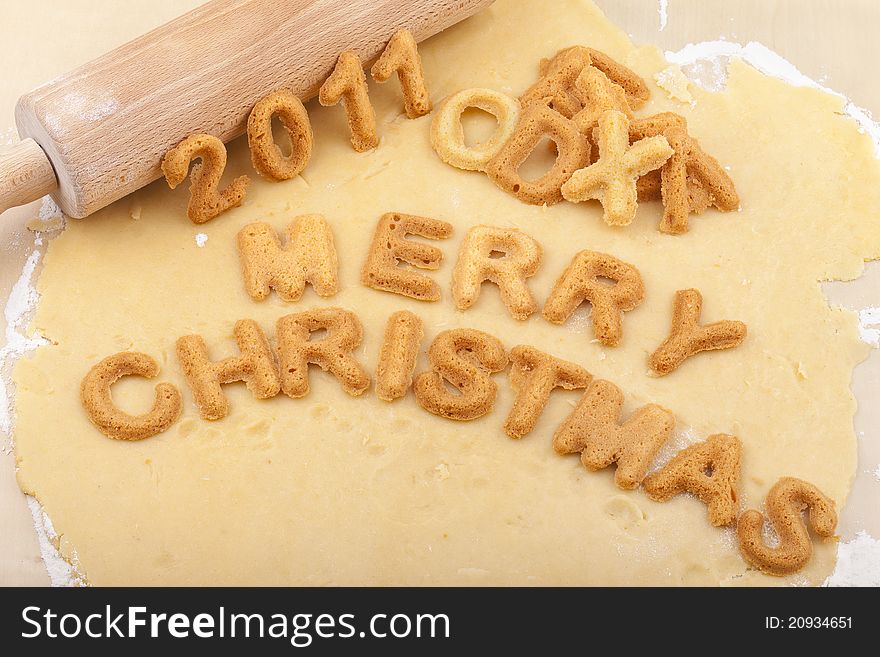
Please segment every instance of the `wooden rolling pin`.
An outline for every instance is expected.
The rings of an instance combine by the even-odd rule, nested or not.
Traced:
[[[21,97],[16,107],[16,122],[22,141],[0,154],[0,212],[51,194],[67,216],[82,218],[161,177],[160,162],[166,151],[191,133],[208,132],[226,142],[245,132],[247,116],[255,102],[272,90],[288,87],[304,101],[314,96],[342,50],[355,49],[365,63],[379,54],[395,31],[407,27],[420,42],[491,4],[491,0],[213,0],[187,14]]]

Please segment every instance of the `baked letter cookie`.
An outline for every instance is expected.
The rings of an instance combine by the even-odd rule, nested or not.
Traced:
[[[192,167],[188,216],[193,223],[200,224],[209,221],[228,209],[239,205],[243,199],[250,180],[247,175],[236,177],[223,191],[217,191],[227,160],[227,151],[222,141],[212,135],[204,134],[195,134],[186,138],[179,144],[167,152],[162,161],[161,168],[170,188],[174,189],[186,178],[191,160],[197,158],[202,160]]]
[[[586,250],[578,253],[557,281],[544,306],[543,315],[549,322],[563,324],[584,300],[589,301],[592,306],[591,316],[594,334],[605,346],[617,346],[622,336],[622,312],[634,309],[644,298],[644,286],[638,270],[633,266],[606,254]],[[599,277],[614,280],[614,285],[606,285]]]
[[[273,288],[283,300],[290,302],[300,299],[305,289],[306,283],[310,283],[321,297],[333,296],[337,291],[337,258],[332,231],[323,216],[318,214],[297,216],[287,227],[287,243],[283,246],[271,225],[261,222],[249,224],[239,231],[237,241],[240,262],[247,292],[255,301],[263,300]]]
[[[667,112],[635,120],[630,125],[630,141],[636,141],[661,135],[666,138],[674,153],[660,169],[662,198],[664,207],[664,215],[658,230],[672,234],[679,234],[688,231],[690,212],[701,212],[711,205],[726,213],[739,208],[739,199],[732,180],[716,159],[704,152],[697,141],[688,134],[686,119],[678,114]]]
[[[526,284],[526,279],[536,273],[541,263],[542,249],[538,242],[526,234],[516,229],[485,226],[475,226],[469,230],[460,249],[457,263],[453,272],[452,294],[458,309],[464,310],[472,306],[478,298],[484,281],[489,280],[498,286],[503,301],[514,318],[524,320],[537,310],[537,306]]]
[[[432,105],[426,87],[421,58],[419,54],[416,41],[409,30],[403,29],[395,33],[379,58],[371,68],[371,74],[374,80],[381,83],[387,81],[393,73],[397,71],[404,97],[405,110],[408,117],[412,119],[425,115],[431,111]]]
[[[308,114],[300,99],[287,89],[283,89],[274,92],[257,102],[248,117],[247,136],[253,167],[262,175],[272,180],[279,181],[294,178],[304,170],[311,156],[313,144],[313,134]],[[291,142],[291,154],[285,157],[280,148],[275,142],[272,129],[272,118],[277,115]]]
[[[362,341],[363,331],[359,319],[352,312],[339,308],[323,308],[287,315],[277,321],[276,335],[281,367],[281,390],[292,398],[300,398],[309,393],[309,365],[314,364],[331,373],[338,379],[344,391],[353,396],[361,395],[369,386],[370,378],[351,353]],[[311,333],[324,329],[327,333],[323,338],[311,341]]]
[[[405,395],[411,384],[421,341],[423,337],[423,324],[421,319],[411,312],[403,310],[392,314],[387,323],[377,368],[376,393],[380,399],[390,402]]]
[[[515,130],[520,112],[519,105],[516,100],[502,93],[482,88],[473,88],[463,90],[448,97],[439,108],[432,121],[431,130],[431,145],[443,161],[455,167],[467,170],[485,171],[488,163],[508,140]],[[472,146],[466,145],[461,120],[463,112],[469,108],[478,108],[494,116],[499,124],[490,138],[480,144]]]
[[[159,367],[155,360],[146,354],[135,352],[122,352],[105,358],[94,366],[82,380],[80,390],[81,401],[91,422],[105,435],[116,440],[141,440],[163,432],[176,421],[182,411],[182,399],[175,385],[160,382],[155,389],[155,400],[150,411],[134,417],[116,407],[111,397],[111,385],[123,376],[134,375],[152,378],[158,374]]]
[[[737,535],[741,552],[746,560],[766,574],[780,576],[791,574],[801,569],[810,559],[812,552],[812,544],[807,528],[801,516],[804,509],[809,509],[809,523],[815,533],[822,538],[833,537],[837,522],[837,516],[833,501],[810,483],[791,477],[783,477],[770,490],[765,501],[767,517],[778,535],[778,547],[769,547],[765,544],[763,535],[764,515],[756,510],[747,510],[740,515],[737,527]]]
[[[702,296],[696,288],[676,291],[673,309],[672,329],[670,335],[649,358],[649,367],[659,375],[666,375],[674,370],[689,357],[701,351],[727,349],[738,346],[745,338],[748,329],[743,322],[732,320],[723,320],[706,325],[699,325],[702,306]]]
[[[612,83],[624,91],[628,107],[632,110],[638,109],[646,103],[650,96],[650,91],[641,77],[603,52],[582,46],[573,46],[559,51],[552,59],[541,61],[540,70],[541,78],[524,93],[520,100],[523,107],[547,97],[551,98],[551,107],[570,119],[576,114],[589,106],[589,101],[577,87],[576,80],[586,67],[591,66],[600,72]]]
[[[521,95],[519,101],[523,109],[537,103],[543,104],[549,97],[549,107],[570,119],[584,107],[574,92],[575,81],[584,68],[592,64],[589,49],[581,46],[574,46],[559,51],[551,60],[542,60],[540,71],[540,78]]]
[[[628,225],[634,219],[637,206],[637,179],[649,171],[659,168],[674,152],[664,136],[657,136],[643,139],[631,145],[629,141],[629,121],[626,115],[616,110],[608,110],[599,117],[596,131],[599,157],[596,162],[575,172],[562,186],[561,193],[568,200],[574,202],[596,199],[600,201],[604,210],[604,219],[609,225],[618,226]]]
[[[516,393],[516,398],[504,424],[504,430],[510,438],[521,438],[533,430],[554,389],[572,390],[587,387],[593,376],[583,368],[573,363],[556,358],[531,346],[520,345],[513,348],[510,355],[511,366],[510,379]]]
[[[434,414],[451,419],[464,421],[478,418],[492,411],[498,387],[489,375],[506,367],[508,358],[502,343],[495,337],[475,329],[455,329],[442,332],[435,338],[428,350],[428,357],[431,369],[415,378],[414,389],[417,400],[424,409]],[[454,394],[447,390],[445,381],[455,387],[461,394]]]
[[[593,66],[586,66],[575,81],[575,89],[578,96],[583,102],[583,108],[571,117],[582,133],[586,135],[591,135],[593,129],[604,112],[611,110],[616,110],[626,115],[631,120],[633,116],[624,89],[610,80],[606,75]]]
[[[401,261],[419,269],[434,270],[438,269],[443,256],[442,251],[434,246],[407,240],[406,235],[415,235],[431,239],[445,239],[452,235],[453,227],[448,222],[419,216],[399,213],[385,213],[379,220],[361,276],[362,283],[369,287],[398,294],[423,301],[438,301],[441,295],[439,285],[428,277],[398,266]]]
[[[714,434],[704,442],[692,445],[681,451],[664,467],[644,480],[643,486],[647,495],[655,501],[664,502],[683,492],[691,493],[707,505],[709,519],[712,525],[718,527],[732,524],[736,519],[738,508],[737,489],[739,477],[742,447],[738,437],[725,434]]]
[[[591,471],[602,469],[616,462],[615,482],[621,489],[635,489],[644,478],[656,454],[668,438],[674,426],[674,417],[671,412],[655,404],[646,405],[634,412],[624,424],[620,423],[624,395],[614,384],[603,380],[594,380],[587,389],[575,409],[554,434],[554,449],[561,454],[581,452],[582,464]]]
[[[562,200],[561,186],[575,171],[589,162],[591,147],[586,137],[580,133],[575,123],[542,103],[535,103],[523,109],[513,134],[486,165],[486,171],[490,179],[499,187],[526,203],[537,205],[552,205]],[[557,156],[555,163],[546,173],[534,180],[526,181],[519,175],[518,170],[544,136],[548,137],[556,144]]]
[[[241,320],[235,323],[234,335],[241,354],[213,362],[209,360],[206,344],[200,335],[190,335],[179,338],[176,344],[177,356],[190,387],[202,418],[206,420],[220,420],[228,414],[229,404],[221,386],[243,380],[256,399],[267,399],[276,396],[280,389],[280,377],[275,357],[264,333],[257,323],[252,320]]]
[[[351,134],[351,142],[354,149],[359,152],[370,150],[378,145],[375,113],[369,98],[366,79],[359,56],[351,49],[341,54],[333,71],[320,88],[318,98],[321,105],[331,106],[343,101]]]

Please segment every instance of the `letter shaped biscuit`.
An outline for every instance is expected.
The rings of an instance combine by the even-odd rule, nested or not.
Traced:
[[[136,375],[151,379],[159,373],[159,367],[155,360],[146,354],[135,352],[121,352],[104,359],[94,366],[82,380],[80,391],[81,401],[91,422],[103,433],[110,438],[118,440],[140,440],[162,433],[175,422],[181,413],[182,403],[180,393],[174,385],[167,383],[159,383],[155,389],[155,400],[151,410],[135,417],[119,409],[112,400],[111,387],[121,376]]]
[[[465,421],[475,419],[489,413],[493,407],[498,387],[488,374],[502,370],[507,365],[507,355],[501,342],[495,337],[475,329],[454,329],[442,332],[435,338],[428,351],[428,358],[432,369],[419,375],[415,380],[414,389],[418,403],[429,412],[450,419]],[[444,380],[455,387],[461,394],[454,394],[447,390]]]
[[[520,112],[519,105],[516,100],[504,94],[489,89],[472,88],[460,91],[445,100],[433,118],[431,128],[431,145],[443,161],[455,167],[467,170],[485,171],[488,163],[511,137],[517,125]],[[470,146],[465,143],[464,133],[461,121],[463,112],[469,108],[478,108],[494,116],[498,124],[494,133],[482,143]]]
[[[249,224],[239,231],[237,241],[240,262],[247,292],[255,301],[263,300],[273,288],[283,300],[291,302],[299,300],[304,292],[306,283],[310,283],[319,295],[325,297],[334,295],[337,291],[337,257],[331,228],[322,215],[312,214],[296,217],[287,228],[288,243],[283,246],[271,225],[261,222]]]
[[[523,109],[513,134],[487,164],[486,171],[490,179],[500,188],[512,194],[523,202],[535,205],[552,205],[562,200],[562,187],[575,171],[589,163],[591,147],[586,137],[580,133],[573,122],[542,103],[535,103]],[[545,135],[556,143],[557,155],[555,163],[549,170],[536,179],[527,181],[519,174],[518,170]]]
[[[665,375],[673,371],[689,357],[702,351],[727,349],[735,347],[742,343],[746,336],[747,328],[741,321],[725,320],[706,325],[699,325],[702,306],[702,297],[699,291],[694,289],[676,291],[673,311],[672,328],[669,336],[649,358],[649,367],[660,376]]]
[[[179,338],[176,345],[178,359],[189,384],[202,418],[206,420],[220,420],[228,414],[229,404],[221,386],[243,380],[256,399],[268,399],[278,394],[280,387],[278,365],[264,333],[257,323],[252,320],[241,320],[235,323],[234,333],[241,355],[231,357],[215,362],[209,360],[206,344],[200,335],[190,335]]]
[[[453,273],[452,293],[458,310],[464,310],[472,306],[478,298],[484,281],[491,281],[498,286],[503,301],[514,319],[525,320],[538,308],[527,286],[526,279],[536,273],[541,263],[542,249],[538,242],[526,234],[516,229],[509,229],[487,226],[475,226],[469,230],[460,249],[457,263]]]
[[[314,364],[331,373],[338,379],[344,391],[353,396],[361,395],[369,386],[371,379],[352,355],[353,350],[361,344],[363,333],[359,319],[352,312],[339,308],[323,308],[283,316],[277,322],[276,336],[281,364],[281,390],[292,398],[300,398],[309,393],[309,365]],[[324,329],[327,335],[317,340],[310,340],[311,333]]]
[[[513,388],[518,392],[504,425],[504,430],[510,438],[521,438],[533,430],[554,389],[559,388],[570,390],[587,387],[593,376],[583,368],[573,363],[559,359],[526,345],[520,345],[513,348],[510,355],[511,364],[510,377]]]
[[[622,312],[634,309],[644,298],[644,288],[640,274],[633,266],[609,255],[590,251],[580,251],[557,281],[544,307],[543,315],[549,322],[563,324],[584,300],[592,304],[592,323],[594,333],[601,343],[607,346],[617,346],[622,336]],[[599,277],[615,280],[614,286],[605,284]]]
[[[381,399],[390,402],[405,395],[411,384],[421,341],[423,336],[423,324],[420,318],[411,312],[405,310],[396,312],[390,316],[387,323],[377,368],[376,394]]]
[[[707,505],[709,519],[712,525],[718,527],[728,525],[735,522],[738,510],[737,489],[739,477],[742,446],[737,437],[725,434],[714,434],[704,442],[692,445],[676,454],[670,462],[657,472],[647,477],[643,483],[646,494],[655,501],[664,502],[683,492],[691,493]]]
[[[806,526],[801,516],[804,509],[809,509],[809,525],[818,536],[828,538],[833,536],[838,521],[834,502],[810,483],[791,477],[782,477],[770,490],[765,501],[767,517],[778,535],[778,547],[767,547],[763,537],[764,514],[756,510],[749,510],[740,515],[737,527],[737,534],[742,555],[750,563],[766,574],[780,576],[791,574],[803,568],[810,559],[812,552],[812,543]]]
[[[575,203],[596,198],[603,205],[605,223],[614,226],[629,225],[635,217],[637,206],[637,178],[663,165],[675,153],[664,136],[649,137],[630,145],[629,138],[629,120],[625,114],[613,109],[605,112],[598,118],[597,138],[599,157],[596,162],[574,172],[561,188],[561,193],[565,199]]]
[[[361,276],[362,283],[369,287],[398,294],[423,301],[436,301],[440,299],[440,286],[428,277],[398,266],[401,261],[419,269],[434,270],[438,269],[443,256],[442,251],[433,246],[405,239],[407,235],[416,235],[430,239],[447,239],[452,233],[452,225],[447,222],[424,217],[399,213],[386,213],[379,220]]]
[[[623,395],[617,387],[608,381],[594,380],[587,389],[575,409],[554,434],[554,449],[561,454],[581,452],[581,460],[585,467],[592,471],[602,469],[616,462],[615,484],[622,489],[635,489],[644,478],[656,454],[668,438],[674,426],[674,417],[669,411],[655,404],[646,405],[634,412],[624,424],[620,423],[623,404]]]

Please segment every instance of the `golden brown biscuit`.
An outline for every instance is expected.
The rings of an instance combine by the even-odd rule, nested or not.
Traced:
[[[599,156],[596,162],[574,172],[561,188],[562,196],[573,203],[592,199],[598,199],[604,208],[604,219],[609,225],[620,226],[628,225],[635,217],[637,206],[637,193],[636,180],[649,171],[659,168],[674,152],[664,136],[649,137],[631,144],[629,138],[629,121],[626,115],[616,110],[608,110],[599,117],[596,135]]]
[[[508,358],[502,343],[495,337],[475,329],[454,329],[442,332],[433,341],[427,352],[431,370],[421,374],[415,379],[414,390],[419,404],[427,411],[446,418],[463,421],[475,419],[489,413],[493,407],[498,387],[489,374],[502,370],[506,366]],[[453,394],[446,387],[447,382],[458,390],[460,394]]]
[[[817,535],[827,539],[834,535],[837,519],[834,502],[810,483],[791,477],[782,477],[770,490],[765,501],[767,517],[778,537],[778,547],[768,547],[764,541],[764,515],[756,510],[748,510],[740,515],[737,527],[737,535],[741,552],[746,561],[769,575],[782,576],[796,572],[808,563],[812,553],[812,543],[805,523],[800,514],[808,508],[810,526]]]
[[[432,121],[431,130],[431,145],[443,161],[455,167],[467,170],[485,171],[488,163],[497,153],[512,135],[516,127],[520,112],[519,102],[509,96],[489,89],[473,88],[463,90],[448,97],[439,108]],[[494,116],[498,123],[498,127],[491,137],[479,144],[468,146],[465,142],[461,120],[463,112],[469,108],[478,108]]]
[[[661,168],[661,194],[664,206],[664,215],[659,228],[663,233],[678,234],[688,231],[690,212],[700,212],[711,204],[723,212],[735,211],[739,206],[739,199],[732,180],[717,160],[704,152],[697,141],[688,134],[686,120],[678,114],[666,112],[635,120],[630,125],[630,142],[656,136],[664,136],[675,152]]]
[[[582,464],[591,471],[602,469],[616,462],[615,484],[622,489],[634,489],[641,483],[658,451],[667,440],[674,426],[674,417],[671,412],[655,404],[646,405],[635,411],[625,423],[620,423],[624,397],[618,387],[605,380],[593,380],[574,410],[554,434],[554,448],[560,455],[580,452]]]
[[[379,220],[361,276],[362,283],[369,287],[398,294],[423,301],[438,301],[441,295],[439,285],[428,277],[400,267],[399,263],[404,262],[416,268],[430,270],[437,270],[443,257],[442,251],[430,245],[407,240],[406,235],[415,235],[431,239],[445,239],[452,235],[453,226],[446,221],[399,213],[385,213]]]
[[[321,105],[330,106],[337,104],[341,99],[344,105],[351,134],[351,142],[354,149],[360,153],[375,148],[378,144],[375,112],[369,98],[366,79],[360,59],[355,51],[349,50],[341,54],[333,71],[320,88],[318,98]]]
[[[736,520],[738,509],[737,487],[739,479],[742,445],[737,437],[725,434],[714,434],[704,442],[692,445],[676,454],[662,469],[646,478],[643,483],[646,494],[655,501],[664,502],[683,492],[691,493],[707,505],[709,519],[712,525],[718,527],[731,524]]]
[[[191,160],[198,158],[202,161],[192,166],[188,217],[193,223],[201,224],[211,220],[228,209],[239,205],[244,198],[250,179],[247,175],[236,177],[223,191],[218,191],[219,184],[227,162],[226,146],[216,137],[206,134],[195,134],[186,138],[179,144],[167,152],[162,161],[161,168],[170,188],[174,189],[186,178]]]
[[[111,387],[120,377],[134,375],[152,378],[158,374],[159,367],[155,360],[146,354],[135,352],[121,352],[103,359],[91,369],[81,382],[80,395],[82,404],[91,422],[103,433],[110,438],[118,440],[140,440],[162,433],[176,421],[182,411],[182,400],[179,392],[173,384],[159,383],[155,389],[155,400],[150,411],[136,417],[119,409],[112,400]]]
[[[591,66],[586,66],[575,80],[575,87],[578,97],[582,99],[583,108],[572,116],[573,121],[584,135],[592,135],[593,128],[597,126],[599,119],[603,113],[609,110],[618,110],[632,120],[633,115],[628,103],[624,89],[609,80],[607,76],[596,68]]]
[[[371,74],[374,80],[381,83],[387,81],[393,73],[397,72],[403,93],[406,114],[409,118],[414,119],[429,113],[433,109],[426,87],[421,58],[419,54],[416,41],[409,30],[403,29],[395,33],[378,59],[371,68]]]
[[[576,170],[589,163],[591,147],[586,137],[580,133],[574,122],[541,103],[533,103],[522,111],[514,133],[486,165],[486,171],[489,177],[496,185],[524,202],[535,205],[552,205],[562,200],[561,186]],[[518,170],[544,136],[556,143],[557,155],[556,162],[548,171],[536,179],[527,181],[519,175]]]
[[[542,60],[540,66],[541,79],[522,95],[521,102],[525,106],[549,96],[552,100],[551,107],[569,118],[584,108],[584,103],[575,86],[575,81],[585,67],[591,66],[600,71],[613,83],[624,90],[629,108],[635,110],[643,106],[650,97],[649,87],[641,77],[603,52],[582,46],[573,46],[559,51],[552,59]]]
[[[233,356],[214,362],[210,361],[206,344],[200,335],[183,336],[177,340],[176,349],[179,362],[189,384],[202,418],[206,420],[220,420],[228,414],[229,404],[221,385],[244,381],[256,399],[267,399],[276,396],[280,389],[280,377],[275,356],[264,333],[257,323],[252,320],[241,320],[235,323],[234,336],[240,352],[240,356]]]
[[[412,312],[403,310],[394,313],[388,318],[376,373],[376,394],[380,399],[390,402],[404,396],[411,385],[420,345],[424,333],[422,320]]]
[[[514,228],[503,228],[487,226],[475,226],[469,230],[462,244],[453,274],[452,294],[458,309],[464,310],[472,306],[479,297],[483,282],[487,280],[497,284],[503,301],[514,319],[525,320],[538,309],[525,281],[536,273],[541,263],[542,249],[538,242],[526,234]]]
[[[624,89],[630,108],[636,110],[642,107],[650,98],[650,90],[643,78],[630,69],[604,53],[595,49],[589,48],[587,50],[591,59],[591,65],[606,75],[611,81]]]
[[[247,136],[253,167],[262,175],[274,181],[280,181],[294,178],[304,170],[311,156],[313,144],[313,134],[308,114],[302,102],[290,90],[282,89],[268,95],[257,102],[249,114],[247,130]],[[277,115],[290,140],[291,151],[286,157],[273,138],[272,119]]]
[[[605,346],[617,346],[622,336],[622,312],[634,309],[644,299],[644,287],[640,274],[634,266],[606,254],[586,250],[578,253],[556,282],[544,306],[543,315],[549,322],[563,324],[583,301],[590,301],[592,308],[591,316],[594,334]],[[608,285],[600,279],[610,279],[614,281],[614,285]]]
[[[732,320],[723,320],[705,325],[700,324],[702,297],[699,291],[694,289],[676,291],[673,309],[672,326],[670,336],[649,356],[649,367],[660,376],[665,375],[673,371],[689,357],[701,351],[727,349],[735,347],[742,343],[747,333],[747,327],[743,322]]]
[[[513,387],[517,394],[512,407],[505,421],[504,430],[509,437],[517,439],[526,435],[533,430],[554,389],[572,390],[586,387],[593,377],[587,370],[573,363],[556,358],[529,345],[520,345],[513,348],[510,355],[511,366],[510,379]]]
[[[290,302],[300,299],[305,289],[306,283],[310,283],[318,294],[323,297],[333,296],[337,291],[337,255],[330,226],[321,214],[310,214],[297,217],[287,227],[287,243],[283,246],[271,225],[261,222],[249,224],[239,231],[237,241],[240,262],[247,292],[255,300],[263,300],[273,288],[283,300]]]
[[[361,395],[370,386],[370,377],[352,355],[353,350],[360,345],[363,335],[362,325],[356,315],[346,309],[329,307],[286,315],[277,320],[276,336],[281,368],[281,390],[292,398],[300,398],[309,393],[309,365],[314,364],[331,373],[338,379],[344,391],[353,396]],[[311,333],[325,329],[327,335],[317,340],[311,340]]]
[[[551,108],[567,118],[571,118],[584,107],[575,94],[574,87],[577,78],[585,67],[589,66],[592,61],[588,49],[581,46],[575,46],[561,50],[551,59],[542,61],[540,78],[522,94],[519,100],[522,107],[526,108],[536,103],[543,105],[548,103]]]

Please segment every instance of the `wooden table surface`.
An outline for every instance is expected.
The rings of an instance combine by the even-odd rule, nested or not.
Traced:
[[[848,95],[856,104],[880,115],[880,86],[875,81],[875,71],[880,63],[880,51],[874,31],[880,20],[880,3],[868,0],[667,0],[667,26],[660,32],[659,0],[596,0],[612,20],[626,29],[636,42],[651,42],[666,50],[677,50],[687,43],[722,38],[737,42],[760,41],[793,63],[806,75]],[[0,147],[14,134],[13,109],[16,98],[34,87],[200,4],[199,0],[70,0],[5,0],[0,7],[0,61],[6,63],[0,81]],[[0,585],[45,585],[49,581],[42,563],[29,509],[15,482],[13,457],[8,449],[0,455]],[[877,513],[866,514],[862,509],[875,509],[880,499],[880,481],[869,472],[880,461],[880,410],[863,403],[856,421],[856,430],[866,432],[860,446],[860,475],[842,519],[844,538],[860,527],[880,537],[880,518]],[[0,300],[6,299],[33,247],[33,238],[24,224],[38,213],[39,203],[4,213],[0,225]],[[834,285],[829,295],[834,302],[856,308],[869,300],[880,306],[880,267],[873,263],[867,276],[852,285]],[[874,350],[870,358],[855,371],[854,390],[860,400],[876,399],[880,391],[880,350]]]

